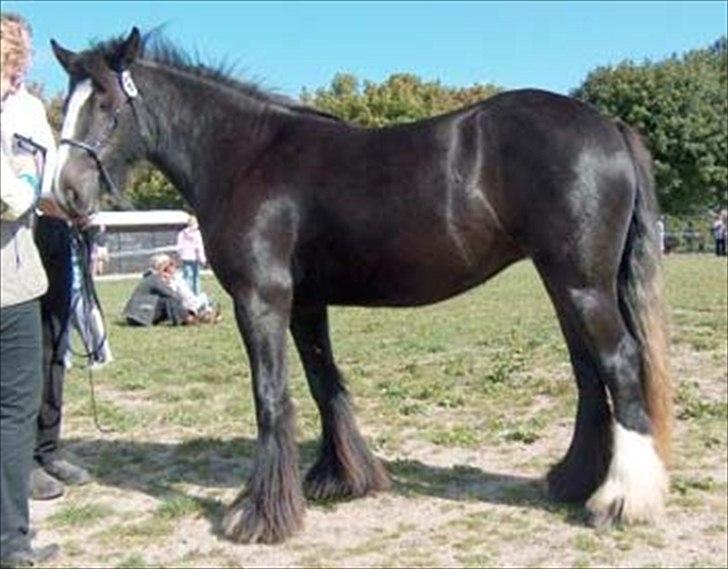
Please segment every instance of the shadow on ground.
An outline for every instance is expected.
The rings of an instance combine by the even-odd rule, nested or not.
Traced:
[[[242,488],[251,471],[255,449],[255,439],[238,438],[225,440],[214,438],[196,438],[177,444],[104,439],[67,439],[64,446],[89,470],[98,484],[142,492],[159,499],[174,499],[188,496],[174,486],[183,483],[208,488]],[[457,465],[446,467],[429,465],[417,460],[392,460],[383,462],[394,480],[391,492],[403,496],[428,496],[457,501],[480,502],[564,513],[566,522],[583,525],[586,520],[581,509],[551,502],[545,496],[542,479],[515,475],[488,472],[471,466]],[[195,496],[193,498],[211,523],[213,532],[221,536],[220,523],[225,505],[218,499]],[[299,444],[303,477],[305,470],[315,461],[319,441],[309,440]]]

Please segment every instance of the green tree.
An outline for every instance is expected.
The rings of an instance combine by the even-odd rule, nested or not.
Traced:
[[[58,94],[46,102],[46,112],[51,127],[57,140],[59,140],[63,122],[64,101],[64,97],[62,93],[58,93]]]
[[[63,93],[57,93],[53,98],[48,98],[45,94],[45,88],[42,83],[32,82],[27,85],[28,91],[36,96],[43,102],[48,120],[57,142],[59,139],[62,126],[63,118],[64,97]]]
[[[444,86],[438,81],[427,82],[415,75],[402,73],[392,75],[380,84],[370,81],[360,82],[354,75],[341,73],[334,77],[329,87],[317,89],[313,94],[303,90],[301,97],[303,102],[331,113],[343,119],[365,127],[377,127],[414,121],[426,118],[481,101],[500,91],[498,87],[488,84],[477,84],[466,88]]]
[[[135,167],[129,175],[126,194],[134,205],[140,209],[186,209],[190,211],[190,207],[171,183],[160,171],[146,161]]]
[[[673,214],[689,214],[722,207],[728,197],[728,94],[726,80],[728,68],[725,36],[708,48],[691,51],[681,56],[675,55],[663,61],[638,64],[628,61],[615,66],[601,67],[591,72],[573,95],[591,103],[607,114],[619,118],[635,127],[645,136],[655,161],[655,177],[661,205],[665,212]]]

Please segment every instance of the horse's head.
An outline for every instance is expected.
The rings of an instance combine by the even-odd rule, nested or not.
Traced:
[[[139,96],[132,76],[134,63],[140,48],[140,33],[135,27],[126,40],[76,54],[65,49],[51,39],[51,45],[58,60],[69,75],[70,80],[55,174],[55,192],[62,206],[73,216],[85,216],[97,209],[102,184],[114,193],[123,187],[129,166],[142,155],[143,147],[137,110]]]

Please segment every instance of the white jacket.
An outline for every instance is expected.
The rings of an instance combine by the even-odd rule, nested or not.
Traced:
[[[47,197],[51,195],[54,171],[56,162],[56,143],[50,126],[48,122],[42,101],[33,95],[23,86],[15,93],[9,96],[3,101],[0,125],[0,134],[2,149],[6,156],[13,156],[13,138],[16,133],[29,139],[45,150],[45,161],[41,178],[42,182],[41,191],[42,195]],[[5,189],[3,187],[3,196],[7,198]]]
[[[51,195],[56,156],[55,142],[41,101],[23,88],[3,101],[0,116],[0,199],[2,203],[2,213],[0,217],[0,307],[10,306],[40,297],[47,289],[47,278],[33,239],[32,228],[32,207],[36,200],[35,191],[29,183],[17,176],[11,165],[10,158],[15,152],[14,135],[19,134],[45,149],[45,157],[41,177],[41,191],[43,195]]]

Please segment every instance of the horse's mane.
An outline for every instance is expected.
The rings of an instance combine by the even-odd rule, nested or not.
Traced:
[[[321,117],[339,122],[344,122],[339,118],[326,112],[301,103],[290,97],[265,90],[258,83],[239,79],[236,75],[235,65],[228,64],[224,59],[216,65],[202,62],[197,52],[193,55],[176,45],[161,34],[159,27],[145,34],[142,39],[139,56],[142,59],[175,69],[200,78],[212,81],[233,89],[247,96],[262,102],[284,107],[292,111]],[[115,53],[125,40],[122,35],[105,41],[92,42],[89,52],[98,54],[111,64]]]

